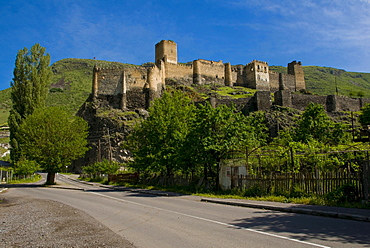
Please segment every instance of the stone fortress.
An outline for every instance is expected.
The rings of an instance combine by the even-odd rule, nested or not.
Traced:
[[[167,85],[203,85],[207,84],[227,86],[241,86],[258,90],[253,97],[238,99],[209,99],[213,105],[233,103],[237,105],[243,105],[248,110],[268,110],[273,104],[283,106],[296,108],[303,110],[311,102],[323,104],[328,112],[344,110],[353,111],[358,111],[364,104],[365,99],[354,99],[335,95],[329,96],[322,96],[297,94],[293,92],[306,91],[306,86],[303,68],[301,62],[294,61],[288,64],[287,73],[277,73],[269,70],[268,62],[255,60],[245,65],[233,65],[219,61],[213,61],[198,59],[188,63],[178,63],[177,44],[170,40],[163,40],[155,45],[155,63],[147,63],[147,66],[127,66],[120,68],[94,68],[92,96],[96,98],[107,100],[112,107],[122,109],[129,109],[148,108],[152,100],[160,96]],[[271,93],[275,94],[272,101]]]

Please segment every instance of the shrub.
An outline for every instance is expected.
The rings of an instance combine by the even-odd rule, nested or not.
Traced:
[[[293,187],[293,188],[290,194],[290,197],[299,198],[303,197],[307,197],[308,195],[304,190],[297,185],[296,185],[294,186]]]
[[[245,190],[244,195],[246,197],[258,197],[262,196],[266,194],[267,193],[263,191],[259,185],[255,185]]]
[[[351,184],[346,184],[337,188],[331,192],[326,195],[326,199],[330,201],[332,201],[336,203],[355,202],[357,202],[359,199],[359,193],[356,187]]]
[[[110,161],[105,159],[101,162],[97,162],[91,165],[83,167],[84,174],[85,173],[93,175],[93,178],[97,178],[98,177],[102,174],[116,174],[121,165],[117,162]]]
[[[15,168],[15,172],[17,175],[21,175],[26,176],[34,174],[40,167],[38,163],[34,161],[30,160],[24,160],[17,162]]]

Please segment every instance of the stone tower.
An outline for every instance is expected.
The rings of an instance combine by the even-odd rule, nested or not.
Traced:
[[[253,61],[246,65],[245,69],[246,81],[246,86],[250,88],[265,91],[270,91],[269,72],[268,62],[262,62],[264,61],[253,60]]]
[[[304,73],[302,65],[300,61],[299,62],[295,61],[292,61],[292,62],[288,64],[288,74],[296,76],[295,77],[295,91],[300,91],[298,90],[306,89],[305,81],[304,77]]]
[[[170,63],[177,64],[177,44],[174,42],[170,40],[163,40],[161,41],[155,45],[155,62],[156,64],[161,60],[163,59],[165,63]]]

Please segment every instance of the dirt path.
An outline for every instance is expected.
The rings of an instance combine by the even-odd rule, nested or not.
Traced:
[[[0,247],[83,247],[134,247],[131,243],[101,224],[92,217],[81,211],[66,205],[53,201],[36,199],[29,197],[21,197],[14,194],[11,189],[7,192],[0,194]]]

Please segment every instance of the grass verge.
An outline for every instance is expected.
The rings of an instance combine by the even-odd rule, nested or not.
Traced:
[[[15,180],[10,181],[9,184],[16,184],[31,183],[40,181],[42,178],[42,176],[38,174],[35,174],[28,178],[23,179]]]

